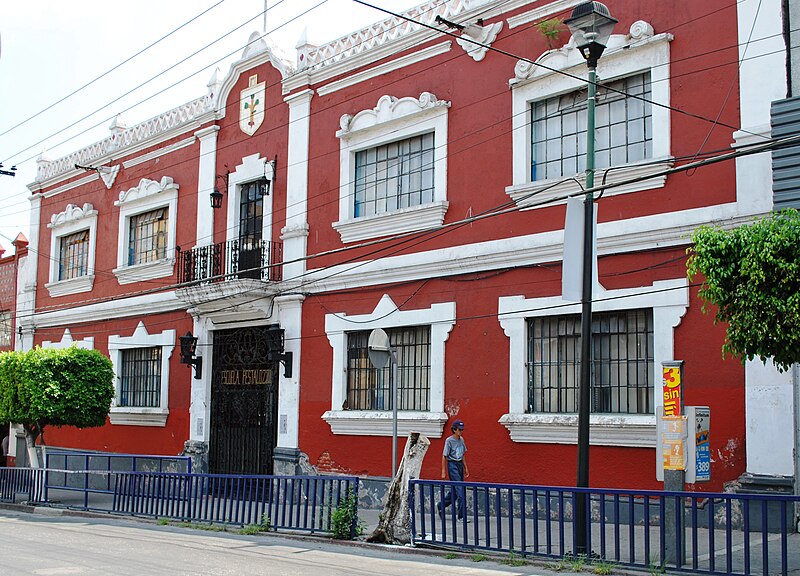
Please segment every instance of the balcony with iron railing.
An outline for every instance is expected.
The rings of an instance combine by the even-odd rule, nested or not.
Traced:
[[[242,279],[262,280],[268,282],[276,282],[282,280],[282,243],[266,241],[232,240],[215,244],[196,247],[190,250],[178,252],[178,281],[182,284],[205,284]]]

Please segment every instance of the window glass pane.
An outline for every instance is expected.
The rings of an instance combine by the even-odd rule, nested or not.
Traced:
[[[133,265],[157,261],[166,257],[168,221],[168,208],[162,208],[153,211],[133,216],[129,220],[128,264]]]
[[[652,157],[652,106],[646,101],[627,96],[626,92],[639,95],[646,100],[650,98],[650,73],[642,73],[598,87],[598,101],[595,111],[595,129],[596,167],[603,168],[639,161]],[[587,114],[586,89],[531,103],[531,177],[533,181],[572,175],[583,171],[585,165]],[[570,157],[575,154],[579,157],[573,162]],[[544,169],[545,163],[553,163]]]
[[[430,326],[425,326],[396,328],[386,330],[398,360],[398,410],[411,410],[428,411],[430,402]],[[347,395],[345,409],[356,410],[392,410],[391,384],[392,372],[390,365],[381,370],[375,369],[369,359],[367,345],[370,331],[348,332],[347,377]]]
[[[83,276],[88,275],[89,237],[89,230],[85,230],[60,238],[59,266],[58,280],[66,280]]]
[[[355,156],[357,177],[354,188],[354,216],[359,217],[384,213],[433,201],[434,143],[434,134],[426,134],[357,152]]]
[[[653,410],[654,378],[652,311],[648,309],[603,313],[593,315],[591,411],[601,413],[618,413],[651,414]],[[527,406],[528,412],[577,413],[580,372],[580,315],[570,316],[533,318],[528,320]]]

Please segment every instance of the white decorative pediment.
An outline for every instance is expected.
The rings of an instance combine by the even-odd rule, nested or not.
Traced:
[[[511,85],[523,81],[550,74],[555,70],[562,70],[585,64],[585,59],[575,45],[574,39],[570,38],[569,42],[560,48],[549,50],[541,55],[534,63],[524,60],[519,60],[514,68],[515,77],[509,81]],[[672,34],[660,34],[656,36],[653,28],[649,23],[640,20],[632,23],[628,34],[615,34],[610,36],[605,52],[605,55],[660,40],[672,41]]]
[[[503,24],[502,21],[485,26],[475,24],[467,25],[464,29],[460,37],[456,39],[457,42],[473,60],[481,62],[502,28]]]
[[[119,200],[115,202],[115,206],[119,206],[125,203],[133,202],[147,197],[155,195],[170,189],[178,189],[179,185],[174,183],[173,178],[168,176],[163,176],[158,182],[144,178],[140,180],[139,185],[126,191],[121,192],[119,196]]]
[[[100,167],[97,171],[104,183],[107,189],[111,189],[120,169],[120,165],[117,165],[109,167]]]
[[[75,341],[70,331],[69,328],[65,329],[62,337],[59,342],[43,341],[41,347],[47,349],[65,349],[74,345],[78,348],[85,349],[94,349],[94,337],[88,337],[84,339]]]
[[[346,114],[341,117],[340,122],[341,130],[337,131],[337,136],[341,138],[358,131],[364,130],[430,111],[450,107],[450,101],[438,100],[431,92],[422,92],[419,98],[409,97],[398,98],[388,95],[381,96],[375,108],[361,111],[354,116]]]
[[[67,224],[73,222],[82,220],[86,218],[92,217],[97,215],[97,211],[93,209],[93,205],[90,203],[86,203],[81,207],[75,205],[70,203],[66,207],[64,211],[51,215],[51,222],[46,226],[49,228],[56,228]]]

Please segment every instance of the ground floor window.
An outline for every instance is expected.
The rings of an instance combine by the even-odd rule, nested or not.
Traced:
[[[414,327],[391,328],[386,331],[397,357],[398,397],[398,410],[429,410],[430,402],[430,326],[416,326]],[[369,358],[367,345],[370,331],[361,331],[347,333],[347,409],[362,410],[393,410],[392,385],[393,372],[390,365],[380,371],[374,368]]]
[[[121,350],[122,364],[119,406],[146,407],[156,407],[160,406],[161,390],[161,347],[150,347]]]
[[[592,324],[592,374],[591,411],[596,413],[649,414],[653,412],[654,382],[653,314],[650,309],[594,313]],[[528,322],[527,399],[526,412],[531,413],[576,413],[578,409],[581,356],[581,324],[580,315],[529,318]]]

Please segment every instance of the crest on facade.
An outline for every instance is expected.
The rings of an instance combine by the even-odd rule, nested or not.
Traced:
[[[240,111],[239,127],[247,136],[252,136],[261,125],[264,119],[265,99],[265,82],[258,83],[257,74],[249,77],[249,83],[248,87],[241,91],[240,101],[239,105]]]

